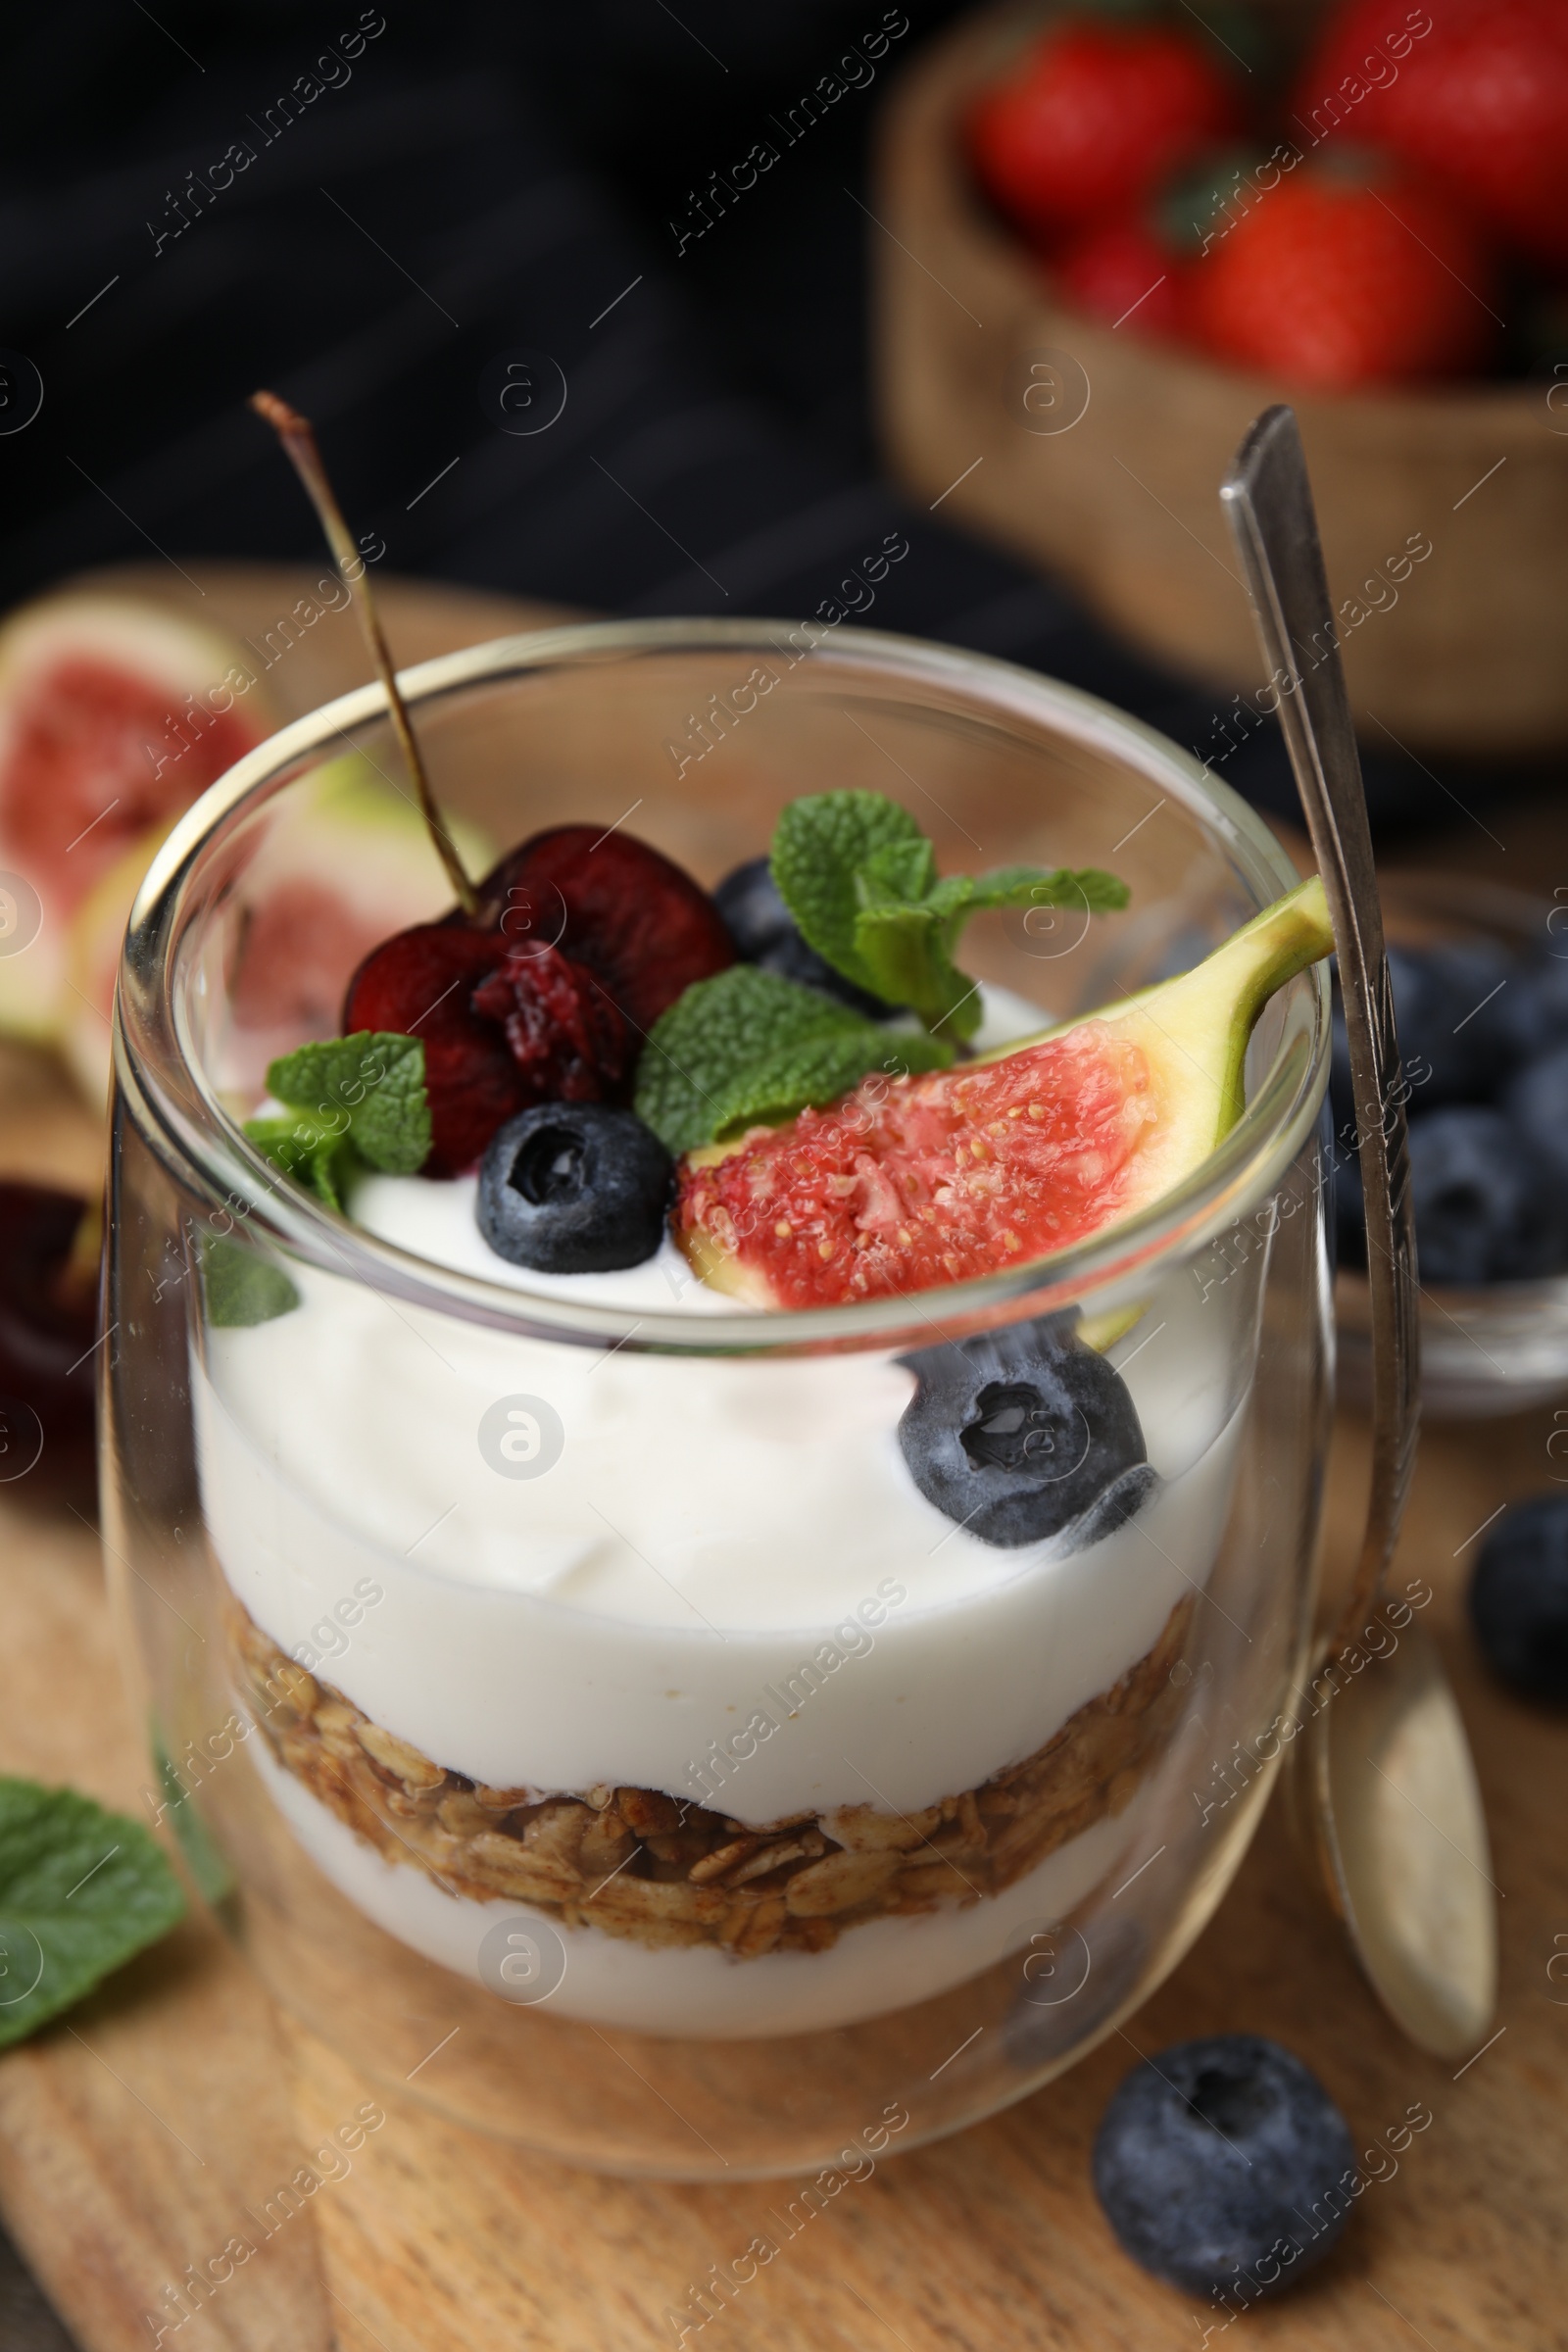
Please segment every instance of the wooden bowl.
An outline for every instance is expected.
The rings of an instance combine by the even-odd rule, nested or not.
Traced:
[[[1250,614],[1216,492],[1248,422],[1274,400],[1294,400],[1310,463],[1352,703],[1370,740],[1461,754],[1532,755],[1568,744],[1568,664],[1562,646],[1568,600],[1568,410],[1549,406],[1547,385],[1475,385],[1320,397],[1087,320],[1058,301],[1026,247],[991,213],[969,174],[961,130],[967,102],[1039,24],[1038,11],[986,10],[930,46],[896,86],[881,121],[873,195],[877,398],[887,456],[909,491],[944,514],[1061,575],[1100,616],[1156,659],[1216,688],[1213,741],[1197,748],[1217,758],[1256,721],[1260,667]]]

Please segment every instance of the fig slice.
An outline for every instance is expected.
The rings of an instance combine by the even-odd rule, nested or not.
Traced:
[[[74,1011],[70,934],[73,917],[138,843],[149,857],[171,822],[232,763],[271,732],[275,718],[244,654],[222,635],[154,603],[90,590],[54,595],[20,611],[0,632],[0,871],[19,876],[38,907],[36,936],[0,954],[0,1031],[56,1040]]]
[[[1138,1214],[1197,1171],[1243,1110],[1247,1047],[1262,1005],[1293,975],[1333,952],[1333,938],[1323,887],[1315,877],[1263,911],[1193,970],[975,1062],[891,1082],[874,1076],[836,1104],[689,1154],[681,1164],[674,1221],[678,1241],[705,1281],[760,1306],[801,1308],[929,1289],[1027,1263]]]
[[[270,810],[265,832],[238,884],[238,947],[232,978],[232,1025],[224,1046],[224,1084],[253,1089],[272,1057],[335,1028],[347,982],[393,922],[416,923],[441,908],[442,875],[417,809],[363,755],[349,752],[305,776]],[[132,841],[78,906],[66,930],[66,997],[57,1043],[89,1101],[108,1094],[114,987],[128,915],[143,874],[173,818]],[[452,829],[466,855],[482,862],[491,845],[474,827],[454,821]]]

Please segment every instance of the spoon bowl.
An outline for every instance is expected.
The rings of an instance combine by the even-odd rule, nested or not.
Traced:
[[[1399,1634],[1399,1647],[1344,1689],[1310,1728],[1297,1774],[1307,1830],[1331,1897],[1375,1989],[1414,2041],[1440,2056],[1458,2056],[1483,2037],[1494,2010],[1497,1971],[1489,1840],[1481,1797],[1461,1718],[1436,1647],[1423,1628],[1413,1624]]]

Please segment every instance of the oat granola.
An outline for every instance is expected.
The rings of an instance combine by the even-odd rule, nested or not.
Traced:
[[[858,1805],[789,1818],[759,1829],[664,1791],[608,1785],[558,1793],[487,1786],[440,1766],[367,1716],[331,1686],[287,1657],[236,1604],[230,1631],[241,1687],[275,1758],[332,1813],[390,1861],[420,1868],[450,1893],[483,1901],[514,1897],[573,1926],[588,1925],[655,1946],[714,1943],[735,1956],[827,1948],[845,1928],[876,1917],[971,1904],[1010,1886],[1071,1838],[1125,1807],[1178,1707],[1170,1670],[1182,1652],[1194,1603],[1189,1595],[1174,1608],[1153,1647],[1114,1685],[1083,1704],[1039,1750],[980,1785],[906,1816]]]

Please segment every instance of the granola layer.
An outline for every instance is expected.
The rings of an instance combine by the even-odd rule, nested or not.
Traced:
[[[276,1761],[388,1861],[421,1869],[448,1893],[474,1900],[517,1899],[571,1926],[586,1925],[656,1947],[711,1943],[738,1957],[827,1948],[846,1928],[874,1918],[969,1905],[1010,1886],[1059,1846],[1126,1805],[1180,1703],[1169,1673],[1182,1651],[1193,1605],[1190,1595],[1175,1606],[1153,1647],[1111,1687],[1086,1702],[1033,1754],[979,1785],[907,1816],[861,1805],[795,1816],[757,1830],[662,1790],[608,1786],[559,1792],[489,1787],[442,1767],[370,1719],[331,1686],[287,1657],[236,1603],[230,1632],[241,1684]]]

